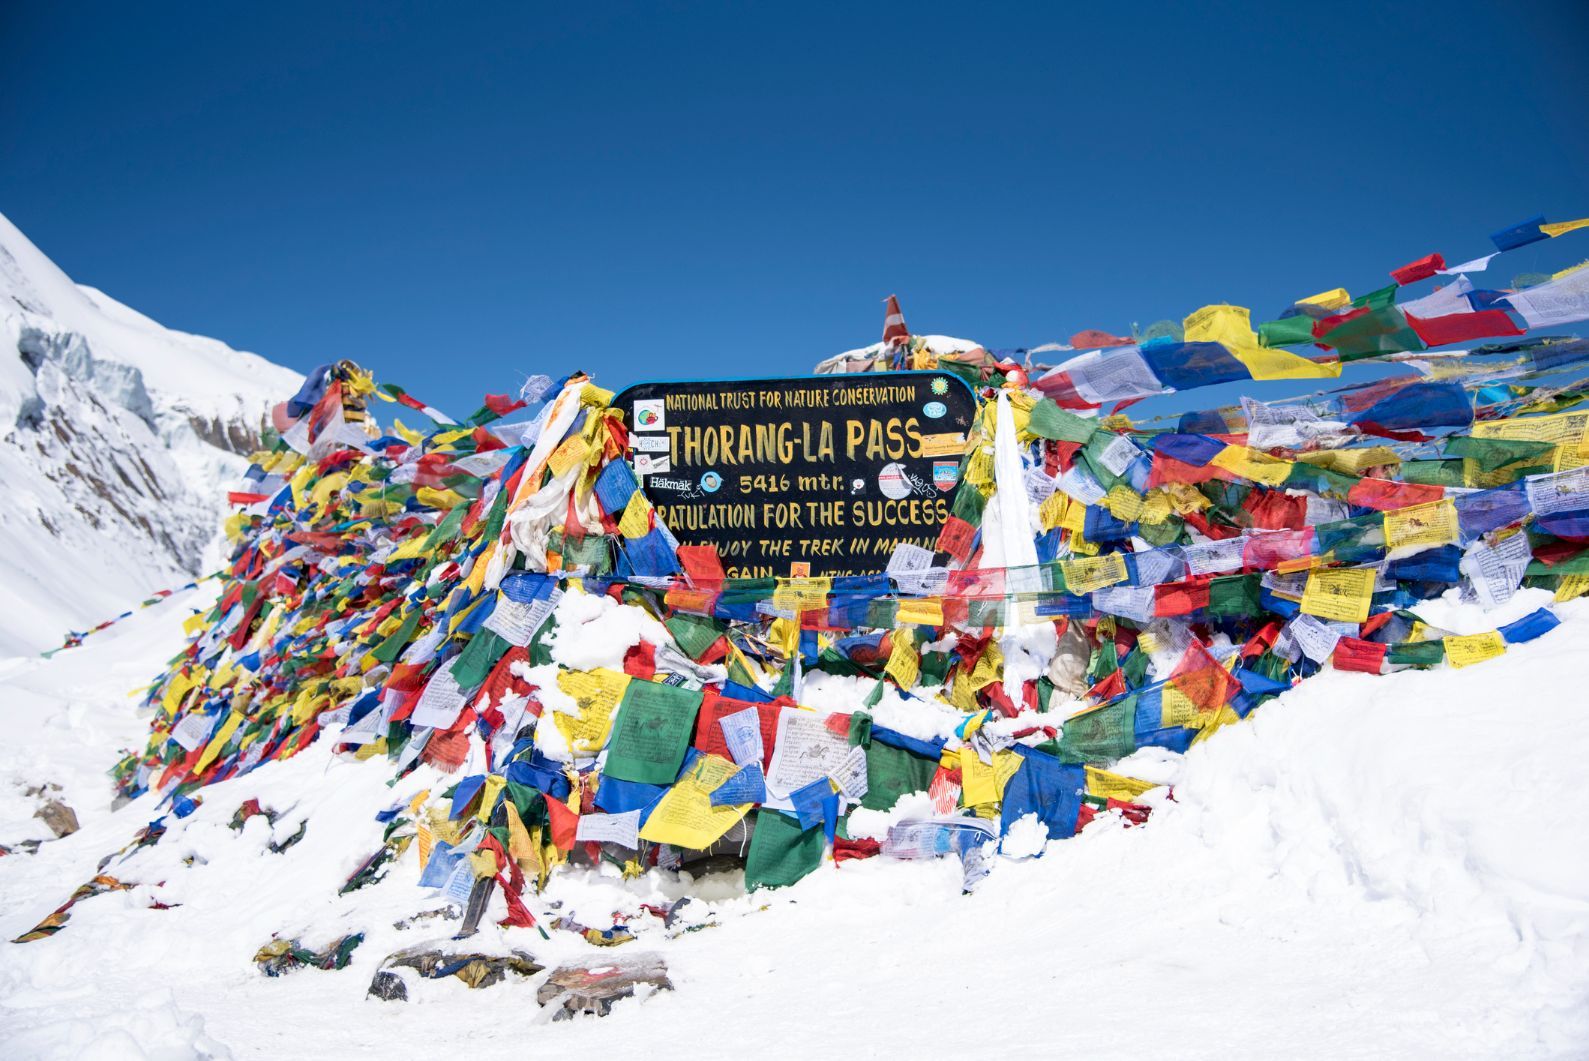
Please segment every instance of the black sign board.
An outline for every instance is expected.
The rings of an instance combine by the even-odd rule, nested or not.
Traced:
[[[867,574],[883,572],[896,543],[904,541],[932,549],[946,520],[977,402],[967,384],[949,373],[904,372],[820,376],[789,379],[640,384],[622,391],[613,402],[630,427],[630,457],[645,493],[681,545],[716,545],[728,577]]]

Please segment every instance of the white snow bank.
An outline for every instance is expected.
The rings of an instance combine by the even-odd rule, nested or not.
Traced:
[[[412,853],[376,887],[338,897],[335,889],[380,840],[373,812],[443,780],[425,769],[389,788],[386,764],[333,761],[326,739],[296,758],[205,790],[205,806],[119,872],[146,886],[85,901],[55,938],[19,946],[0,943],[0,1029],[27,1056],[76,1056],[98,1041],[135,1056],[201,1056],[212,1041],[239,1057],[404,1056],[441,1049],[476,1058],[566,1053],[618,1057],[644,1041],[648,1057],[695,1058],[724,1049],[763,1059],[819,1055],[1517,1058],[1586,1056],[1589,1036],[1589,698],[1577,669],[1589,646],[1589,601],[1562,605],[1563,627],[1477,668],[1371,676],[1326,672],[1179,758],[1158,756],[1153,768],[1176,786],[1143,828],[1107,818],[1028,861],[999,860],[975,896],[961,896],[959,863],[852,862],[823,868],[795,888],[691,904],[692,923],[713,925],[669,940],[653,918],[635,920],[639,940],[616,951],[661,950],[679,990],[616,1008],[610,1018],[534,1027],[533,981],[469,992],[456,981],[430,983],[407,1005],[365,1000],[365,988],[384,954],[452,930],[396,930],[392,923],[435,900],[417,887]],[[23,784],[53,779],[65,787],[85,826],[80,834],[0,862],[0,937],[29,929],[155,813],[148,796],[112,814],[103,766],[142,729],[120,695],[168,655],[182,609],[152,610],[47,663],[13,664],[0,680],[10,730],[0,749],[0,829],[17,825]],[[540,918],[573,912],[586,925],[681,893],[680,884],[651,877],[626,885],[605,871],[565,875],[532,904]],[[263,978],[249,959],[275,932],[318,945],[352,930],[369,933],[348,970]],[[603,955],[568,933],[487,928],[472,942],[484,949],[520,947],[546,960]],[[277,856],[261,822],[234,834],[224,824],[248,796],[310,823],[303,842]],[[180,906],[150,911],[151,896]]]

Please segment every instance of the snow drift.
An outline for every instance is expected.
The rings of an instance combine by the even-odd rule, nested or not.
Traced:
[[[1326,672],[1188,751],[1133,765],[1175,785],[1144,829],[1103,822],[1025,862],[1002,862],[976,895],[962,896],[955,862],[853,862],[787,890],[697,903],[693,930],[670,939],[660,922],[636,919],[637,944],[666,954],[678,991],[618,1007],[606,1021],[531,1026],[530,983],[470,992],[458,981],[439,981],[408,1007],[363,998],[379,958],[418,934],[393,925],[412,911],[419,867],[410,858],[377,887],[329,898],[381,832],[374,811],[444,779],[426,766],[391,789],[382,763],[341,761],[322,740],[293,760],[206,789],[204,804],[128,869],[147,884],[80,904],[69,928],[44,944],[0,947],[0,1023],[12,1054],[31,1057],[403,1055],[444,1033],[448,1048],[486,1058],[542,1050],[625,1051],[641,1036],[654,1057],[698,1057],[722,1036],[755,1057],[797,1057],[846,1043],[941,1058],[981,1052],[1209,1057],[1577,1057],[1589,1039],[1589,789],[1576,782],[1589,752],[1584,696],[1565,681],[1589,647],[1589,601],[1561,604],[1562,627],[1481,667],[1379,676]],[[53,777],[85,823],[81,833],[0,862],[0,936],[23,932],[157,810],[150,795],[113,814],[103,749],[140,740],[144,724],[126,709],[125,690],[165,658],[184,610],[174,604],[152,609],[52,661],[16,661],[0,680],[15,724],[0,754],[0,829],[38,828],[20,785]],[[555,878],[545,900],[591,921],[677,897],[653,877],[625,884],[613,869]],[[353,930],[370,934],[345,971],[264,979],[248,959],[274,932],[318,945]],[[1543,594],[1528,590],[1499,610],[1457,606],[1441,619],[1459,630],[1492,627],[1537,606]],[[248,797],[286,812],[273,828],[260,818],[233,834],[226,821]],[[532,947],[544,963],[594,951],[576,936],[559,932]],[[474,947],[522,945],[522,932],[485,925]],[[309,818],[305,839],[279,855],[267,849]]]

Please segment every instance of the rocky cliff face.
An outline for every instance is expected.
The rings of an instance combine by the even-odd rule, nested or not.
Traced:
[[[297,374],[213,340],[170,331],[99,293],[74,284],[16,229],[0,216],[0,557],[0,655],[54,647],[70,629],[84,629],[129,607],[149,591],[186,581],[218,561],[207,556],[223,514],[226,487],[245,467],[243,455],[255,448],[271,404],[293,392],[301,381]]]

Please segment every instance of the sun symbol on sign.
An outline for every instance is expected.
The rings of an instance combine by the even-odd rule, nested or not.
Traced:
[[[931,391],[936,395],[941,395],[946,394],[949,388],[946,380],[940,377],[932,380],[930,384]]]

